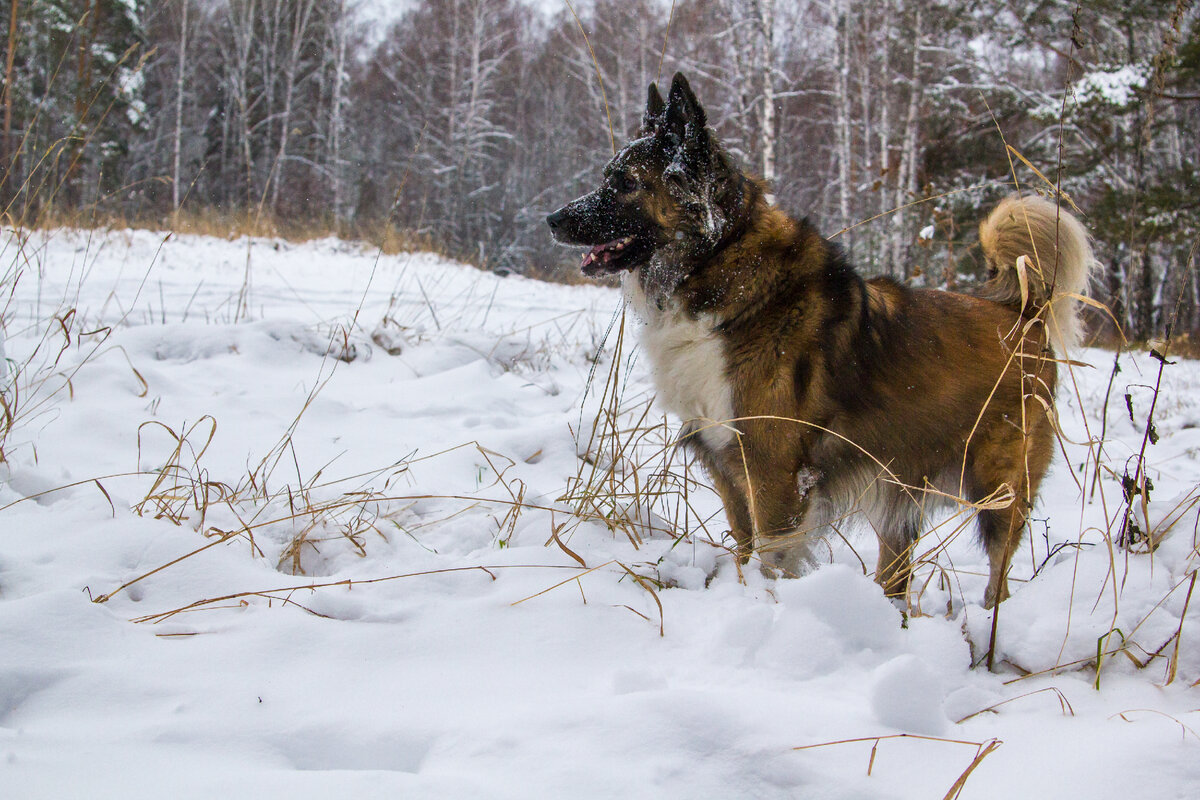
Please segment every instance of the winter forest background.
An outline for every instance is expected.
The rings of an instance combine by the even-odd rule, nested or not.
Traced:
[[[422,0],[393,4],[327,0],[10,0],[0,4],[7,35],[3,71],[0,202],[8,225],[127,224],[266,230],[287,235],[333,233],[438,250],[481,266],[549,277],[573,276],[575,256],[552,245],[541,221],[547,212],[586,190],[613,149],[638,126],[647,83],[686,70],[721,137],[750,168],[772,180],[780,204],[838,236],[864,271],[942,287],[976,274],[975,227],[984,207],[1012,189],[1014,174],[1028,191],[1059,186],[1084,213],[1104,265],[1103,284],[1094,288],[1131,339],[1200,331],[1196,254],[1200,223],[1200,36],[1192,0],[679,0],[581,0],[572,4],[513,0]]]

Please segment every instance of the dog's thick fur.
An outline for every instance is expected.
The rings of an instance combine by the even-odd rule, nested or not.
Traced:
[[[686,421],[681,437],[704,464],[723,500],[733,535],[744,559],[757,551],[767,567],[796,575],[811,562],[824,527],[860,510],[878,534],[880,549],[876,578],[890,597],[907,596],[912,549],[928,506],[958,497],[975,506],[991,567],[985,602],[990,606],[1008,596],[1006,574],[1052,454],[1056,361],[1078,338],[1076,298],[1086,287],[1093,260],[1086,234],[1078,221],[1046,199],[1010,196],[981,224],[981,242],[992,276],[980,297],[904,287],[889,279],[862,280],[837,248],[805,221],[796,221],[767,201],[763,184],[741,172],[707,127],[704,112],[682,75],[675,76],[666,104],[652,83],[642,130],[606,167],[603,185],[547,217],[554,235],[562,243],[591,246],[582,263],[585,274],[623,273],[627,295],[646,326],[642,337],[663,405]]]

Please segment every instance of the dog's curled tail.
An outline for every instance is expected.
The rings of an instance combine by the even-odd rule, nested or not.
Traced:
[[[1056,354],[1061,357],[1081,342],[1080,297],[1086,294],[1095,260],[1087,232],[1075,216],[1053,202],[1042,197],[1012,195],[1002,200],[980,226],[980,243],[989,268],[988,297],[996,301],[1026,309],[1041,316]]]

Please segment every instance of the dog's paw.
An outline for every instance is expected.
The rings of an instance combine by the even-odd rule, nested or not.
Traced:
[[[813,570],[814,565],[811,559],[807,558],[805,548],[792,546],[788,548],[781,548],[777,547],[759,550],[760,568],[763,575],[769,579],[780,578],[798,578]]]
[[[1008,581],[1002,576],[999,580],[991,579],[985,593],[984,602],[984,608],[989,610],[993,609],[1001,602],[1009,598]]]

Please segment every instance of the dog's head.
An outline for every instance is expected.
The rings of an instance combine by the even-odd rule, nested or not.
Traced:
[[[650,263],[658,253],[659,268],[678,273],[665,282],[678,284],[688,269],[717,247],[729,228],[731,214],[740,207],[749,183],[738,171],[706,125],[706,115],[683,75],[676,74],[665,104],[655,84],[651,83],[640,135],[613,157],[603,170],[604,182],[597,188],[546,217],[554,238],[564,244],[589,247],[581,263],[583,273],[592,276],[636,269]]]

